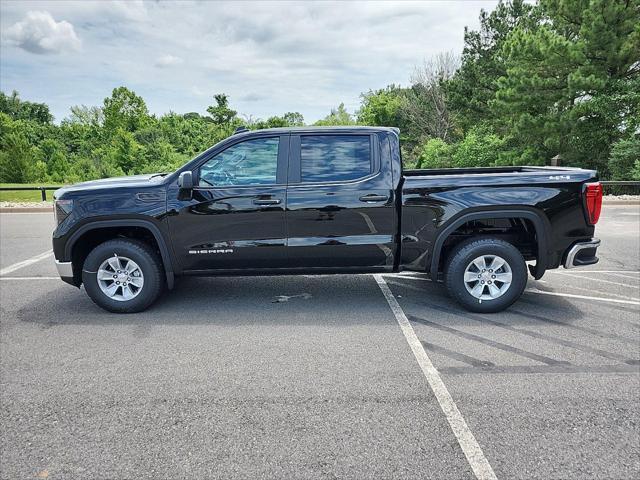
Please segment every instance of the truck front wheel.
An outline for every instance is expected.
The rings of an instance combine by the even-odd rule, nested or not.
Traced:
[[[94,303],[106,310],[118,313],[133,313],[143,311],[154,302],[161,292],[163,287],[162,264],[157,254],[145,243],[127,239],[114,239],[101,244],[94,248],[87,257],[84,263],[82,274],[82,279],[87,293]]]
[[[456,246],[451,253],[445,272],[445,282],[449,295],[470,311],[484,313],[490,313],[502,311],[515,302],[522,294],[527,282],[528,274],[524,258],[515,246],[509,243],[494,237],[483,237],[465,241]]]

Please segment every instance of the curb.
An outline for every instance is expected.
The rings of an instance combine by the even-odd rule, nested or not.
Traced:
[[[5,207],[0,209],[0,213],[53,213],[53,207]]]
[[[603,205],[622,205],[620,206],[629,205],[634,205],[639,206],[640,204],[640,200],[626,200],[608,199],[604,198],[606,199],[603,199]]]

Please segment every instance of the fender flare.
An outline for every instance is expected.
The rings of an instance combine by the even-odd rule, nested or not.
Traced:
[[[465,214],[450,222],[439,234],[434,243],[433,251],[430,268],[430,275],[433,280],[438,279],[438,270],[443,244],[452,232],[465,223],[475,220],[495,218],[519,218],[531,221],[536,232],[538,253],[536,265],[529,267],[531,274],[537,279],[541,278],[546,270],[548,253],[547,247],[548,243],[547,234],[548,230],[548,221],[535,211],[527,210],[488,210],[486,211],[479,211]]]
[[[169,289],[173,289],[175,276],[170,254],[165,240],[159,228],[150,221],[139,219],[124,219],[120,220],[101,220],[93,221],[83,225],[74,232],[70,237],[65,246],[65,258],[71,259],[73,248],[78,239],[84,234],[90,231],[103,228],[118,227],[140,227],[149,230],[158,244],[166,276],[167,286]]]

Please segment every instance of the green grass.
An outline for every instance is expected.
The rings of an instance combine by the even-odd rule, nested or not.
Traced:
[[[39,190],[29,191],[4,191],[0,190],[0,201],[7,202],[41,202],[41,193]],[[31,187],[48,186],[51,184],[18,184],[0,183],[0,188],[21,187]],[[47,190],[47,201],[52,202],[54,190]]]

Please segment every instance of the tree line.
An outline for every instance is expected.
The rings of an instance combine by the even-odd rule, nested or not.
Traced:
[[[375,125],[399,127],[403,148],[403,161],[406,167],[432,168],[507,165],[545,165],[554,157],[563,165],[598,169],[603,179],[640,179],[640,0],[543,0],[534,5],[514,0],[500,2],[492,12],[481,11],[479,30],[465,29],[462,55],[444,52],[416,67],[407,87],[393,85],[361,94],[360,108],[352,114],[341,104],[313,125]],[[231,108],[229,96],[217,93],[205,113],[150,115],[143,98],[125,87],[117,87],[100,107],[73,106],[69,116],[56,125],[46,104],[21,100],[17,92],[0,94],[0,182],[42,182],[63,183],[119,175],[171,171],[201,151],[232,134],[239,125],[254,129],[305,125],[303,115],[294,111],[262,120],[243,117]]]

